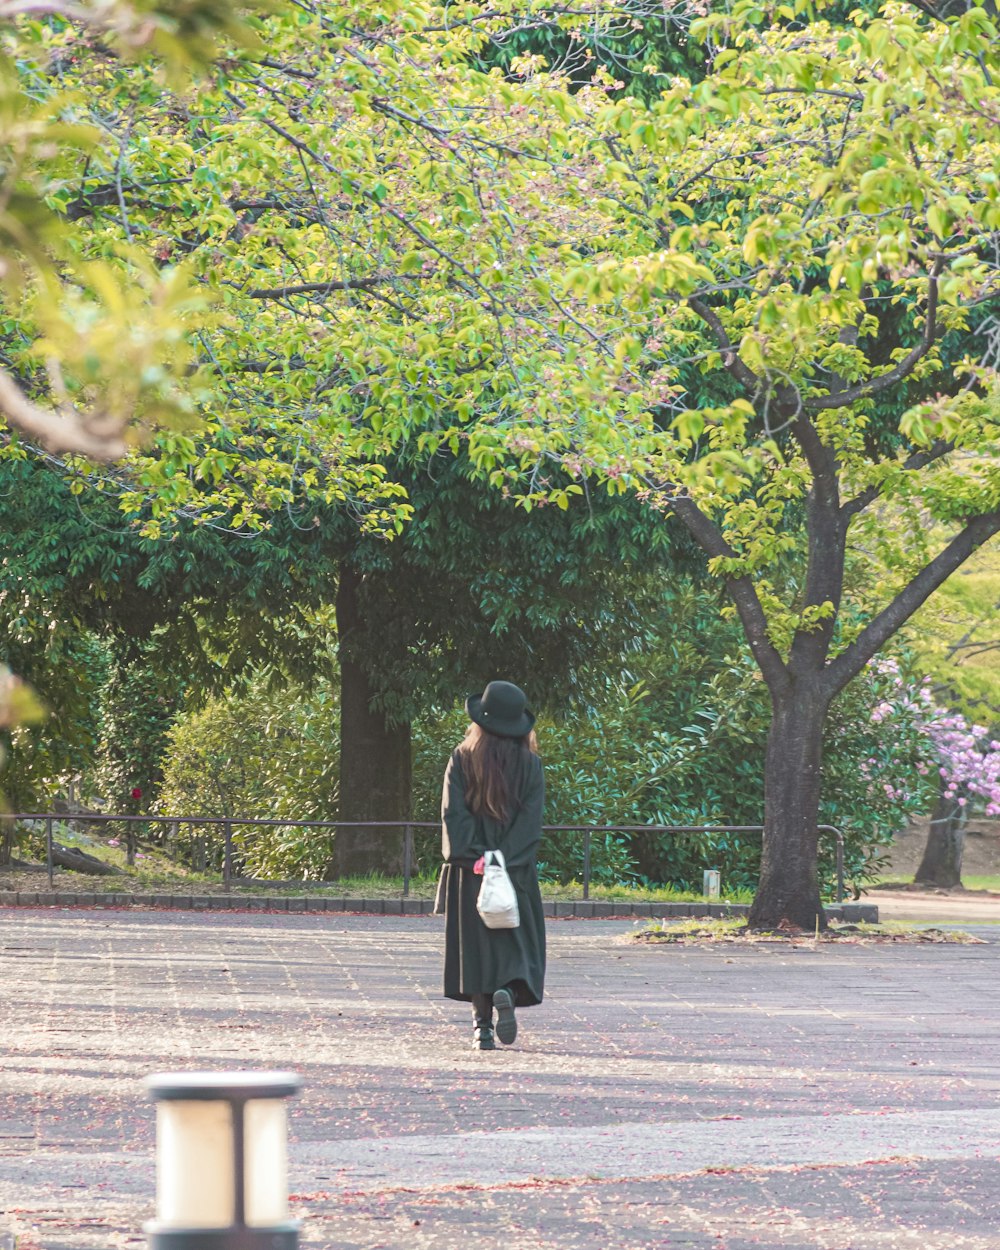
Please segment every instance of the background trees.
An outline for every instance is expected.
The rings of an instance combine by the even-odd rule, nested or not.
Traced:
[[[176,637],[195,600],[201,622],[223,628],[207,588],[223,566],[230,584],[267,566],[297,601],[336,603],[339,625],[342,729],[340,804],[344,819],[397,819],[409,813],[409,723],[415,709],[513,664],[541,695],[566,687],[600,628],[630,629],[624,590],[612,587],[612,563],[663,543],[644,539],[636,507],[605,500],[568,508],[579,488],[571,484],[527,530],[511,523],[511,510],[470,478],[460,440],[437,452],[420,441],[455,415],[497,410],[536,351],[555,334],[520,297],[497,294],[497,277],[516,261],[528,281],[533,257],[517,250],[522,233],[509,207],[532,196],[536,138],[520,128],[511,88],[470,66],[483,37],[473,26],[436,29],[420,6],[403,4],[367,14],[359,25],[329,6],[280,14],[267,23],[268,56],[227,60],[207,89],[165,97],[153,70],[102,56],[72,57],[73,34],[52,30],[35,67],[40,80],[69,79],[100,117],[105,140],[83,164],[67,159],[57,200],[79,249],[92,257],[135,246],[160,265],[183,261],[215,306],[195,335],[201,426],[196,434],[158,436],[114,472],[67,464],[71,492],[113,494],[138,531],[128,560],[156,613],[148,626]],[[406,413],[388,423],[382,407],[399,399],[401,377],[406,389]],[[226,621],[253,608],[234,584]],[[413,14],[424,20],[420,40],[403,32]],[[217,657],[240,649],[215,639]],[[397,535],[392,547],[365,535]],[[337,856],[352,856],[345,833]]]
[[[0,15],[0,101],[4,122],[0,142],[0,298],[18,314],[4,319],[0,359],[0,414],[7,426],[50,451],[85,454],[101,461],[123,453],[128,435],[148,422],[181,423],[192,411],[191,397],[182,384],[190,358],[185,332],[203,305],[179,270],[157,275],[140,253],[125,270],[98,260],[81,264],[54,209],[53,196],[60,188],[60,169],[68,154],[82,159],[99,140],[99,130],[76,120],[70,94],[43,88],[30,70],[35,52],[51,32],[76,23],[68,38],[103,43],[106,53],[130,60],[154,54],[177,81],[205,67],[216,53],[220,37],[243,49],[254,44],[250,26],[230,7],[200,0],[136,6],[122,0],[96,7],[63,4],[62,0],[14,1]],[[37,720],[44,713],[21,678],[0,666],[0,727],[7,729]]]
[[[992,360],[969,358],[958,369],[942,367],[941,336],[950,330],[968,334],[973,310],[996,297],[995,240],[1000,222],[992,72],[997,30],[986,10],[976,5],[955,21],[931,24],[905,8],[837,30],[820,21],[798,30],[758,29],[752,8],[705,20],[701,31],[724,30],[736,45],[715,57],[714,71],[695,87],[684,81],[652,103],[583,101],[575,130],[580,212],[593,241],[562,286],[581,319],[598,307],[618,326],[618,359],[602,409],[578,404],[572,385],[551,392],[503,436],[528,473],[550,457],[604,479],[614,491],[631,488],[687,526],[724,579],[771,695],[772,719],[766,767],[765,848],[753,921],[771,925],[785,919],[810,927],[821,918],[815,869],[823,728],[832,702],[939,584],[1000,528],[996,383]],[[731,379],[731,403],[690,409],[677,389],[683,364],[692,360]],[[871,544],[893,572],[888,585],[851,584],[850,550]],[[873,402],[907,382],[920,387],[921,403],[912,395],[879,427],[873,423]],[[473,453],[487,467],[499,463],[494,442],[473,437]],[[908,345],[896,331],[899,305],[909,308],[916,332]],[[906,542],[894,542],[895,520],[904,517]],[[930,516],[947,529],[922,535]]]
[[[314,596],[301,553],[337,572],[343,668],[353,693],[341,706],[356,734],[395,761],[378,811],[403,810],[407,709],[433,701],[435,684],[501,653],[524,664],[580,617],[588,563],[618,558],[599,517],[627,517],[634,557],[666,513],[677,515],[729,591],[771,698],[766,845],[755,920],[820,921],[815,838],[823,736],[834,701],[939,582],[999,527],[994,366],[985,329],[996,293],[995,20],[982,4],[940,21],[910,6],[817,22],[806,7],[784,9],[772,28],[747,4],[687,27],[647,64],[621,22],[652,15],[631,5],[549,17],[508,5],[459,15],[405,0],[367,8],[302,6],[260,21],[267,53],[227,58],[204,90],[165,93],[152,73],[91,48],[76,60],[76,31],[46,26],[22,64],[39,100],[74,89],[100,115],[101,137],[86,157],[60,152],[48,195],[87,262],[142,254],[154,268],[183,260],[192,286],[214,302],[180,337],[202,426],[197,436],[168,431],[111,475],[67,463],[71,491],[110,490],[183,587],[197,585],[201,571],[168,553],[210,548],[197,534],[220,535],[231,574],[230,538],[285,532],[274,583]],[[560,590],[512,614],[505,609],[506,566],[467,595],[465,562],[481,568],[493,534],[503,537],[503,562],[527,556]],[[568,518],[552,546],[507,524],[509,498]],[[27,371],[37,330],[27,319],[8,328],[10,360]],[[585,493],[595,478],[638,511],[604,514]],[[538,668],[553,686],[579,662],[571,644]],[[359,792],[340,801],[357,811],[379,785],[358,767]],[[536,37],[561,58],[550,68],[534,57]],[[470,474],[496,494],[480,505]],[[363,537],[404,534],[387,548]]]

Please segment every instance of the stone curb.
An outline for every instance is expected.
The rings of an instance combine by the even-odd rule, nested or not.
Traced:
[[[388,915],[430,915],[433,910],[433,900],[409,898],[368,899],[364,898],[292,897],[281,895],[186,895],[157,894],[140,896],[122,893],[102,893],[30,891],[0,891],[0,907],[91,907],[120,909],[127,907],[195,911],[273,911],[295,913],[331,912]],[[743,904],[709,903],[625,903],[589,900],[543,902],[544,915],[558,918],[734,918],[748,915],[750,906]],[[879,916],[877,904],[847,903],[825,907],[828,918],[854,922],[877,923]]]

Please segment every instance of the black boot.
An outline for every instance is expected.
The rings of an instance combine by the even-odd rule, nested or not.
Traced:
[[[513,1045],[517,1035],[517,1025],[513,992],[507,988],[500,988],[493,996],[493,1002],[497,1011],[497,1036],[504,1045]]]
[[[472,996],[474,1024],[474,1048],[480,1050],[496,1050],[494,1039],[493,1026],[493,1002],[492,995],[476,994]]]

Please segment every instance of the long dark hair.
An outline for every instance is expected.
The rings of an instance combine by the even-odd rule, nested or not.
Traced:
[[[513,787],[527,755],[537,754],[537,744],[534,730],[520,738],[505,737],[487,732],[473,722],[458,749],[460,753],[467,805],[472,812],[502,822],[506,820],[510,814],[514,798]]]

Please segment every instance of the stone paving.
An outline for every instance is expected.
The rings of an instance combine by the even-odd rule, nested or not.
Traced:
[[[467,1009],[440,998],[441,922],[435,918],[0,910],[0,1204],[23,1249],[83,1250],[144,1244],[141,1229],[153,1203],[153,1112],[141,1093],[141,1076],[163,1069],[289,1066],[301,1072],[306,1086],[292,1110],[291,1179],[305,1248],[455,1250],[459,1247],[738,1250],[1000,1250],[1000,976],[1000,932],[984,928],[985,945],[651,947],[627,944],[629,925],[611,921],[551,920],[548,995],[542,1007],[522,1012],[518,1046],[490,1054],[470,1051]]]

